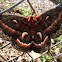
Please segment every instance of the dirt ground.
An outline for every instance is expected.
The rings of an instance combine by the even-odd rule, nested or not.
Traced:
[[[16,56],[21,55],[23,54],[23,52],[15,50],[11,45],[10,43],[9,45],[2,49],[0,49],[0,62],[3,62],[9,60],[9,62],[30,62],[31,59],[28,54],[25,54],[24,55],[17,58],[12,61],[11,60],[16,57]],[[42,1],[44,0],[32,0],[34,1],[31,0],[31,2],[33,6],[38,14],[43,13],[43,12],[48,10],[49,9],[54,7],[54,5],[55,7],[58,2],[56,1],[55,0],[53,4],[53,0],[52,1],[48,0]],[[0,47],[4,46],[4,45],[8,44],[11,38],[10,38],[2,32],[1,27],[0,30]],[[7,7],[10,3],[11,4],[15,4],[17,1],[14,3],[15,2],[12,3],[12,0],[11,2],[7,1],[9,2],[0,2],[0,7],[3,11],[4,10],[8,8],[4,6],[6,5]],[[59,52],[59,48],[57,47],[58,46],[54,47],[55,54],[54,52],[53,55],[59,55],[57,54],[62,53],[62,48]],[[36,53],[32,51],[33,52],[28,53],[32,55],[34,59],[40,56],[40,54]],[[31,7],[28,7],[28,3],[25,1],[18,6],[20,6],[21,4],[22,8],[27,8],[25,7],[29,8]],[[56,58],[52,60],[57,60],[55,61],[58,62],[62,62],[62,58],[61,60],[62,56],[60,56],[56,59]],[[21,13],[22,16],[22,9],[14,9],[16,10],[10,10],[10,13],[12,11],[13,12],[17,12],[17,10],[19,10]],[[42,58],[38,58],[36,62],[42,62],[41,59]],[[38,2],[37,3],[37,1],[38,1]],[[61,30],[61,32],[62,32],[62,31]],[[36,55],[36,56],[35,57],[35,55]]]

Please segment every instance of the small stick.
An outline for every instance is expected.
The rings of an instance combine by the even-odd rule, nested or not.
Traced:
[[[0,48],[1,49],[2,49],[10,44],[10,41],[9,43],[1,47]]]

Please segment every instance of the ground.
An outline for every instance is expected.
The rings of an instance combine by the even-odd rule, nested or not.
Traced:
[[[54,3],[52,1],[49,0],[44,0],[44,1],[43,0],[34,0],[32,1],[32,0],[29,1],[31,2],[36,11],[36,13],[40,14],[46,11],[49,9],[53,8],[55,6],[57,5],[55,3],[58,3],[56,2]],[[21,55],[23,52],[20,52],[16,50],[11,46],[11,44],[2,49],[0,49],[0,56],[2,55],[5,59],[2,58],[2,57],[0,57],[0,62],[2,62],[7,60],[11,60],[12,58],[15,58],[16,56]],[[4,34],[0,28],[0,47],[1,47],[6,44],[9,43],[10,39],[8,36]],[[30,8],[27,2],[25,1],[19,5],[20,9],[18,9],[18,6],[17,9],[15,8],[15,10],[11,10],[12,12],[16,12],[16,10],[19,10],[21,12],[21,15],[22,15],[23,9],[25,10],[26,8]],[[10,3],[12,5],[16,3],[15,1],[13,2],[13,1],[12,2],[7,1],[7,2],[0,2],[0,7],[3,10],[7,9],[8,8],[8,6],[10,7]],[[60,52],[59,52],[59,48],[57,46],[56,47],[54,47],[55,50],[54,49],[55,52],[54,55],[58,55],[59,53],[62,53],[62,50],[60,50]],[[41,55],[40,54],[37,54],[33,52],[29,53],[33,56],[34,59]],[[24,58],[24,56],[22,57],[22,56],[20,56],[20,57],[14,60],[14,62],[16,61],[16,62],[21,62],[21,59]],[[29,62],[31,59],[28,54],[25,55],[25,59],[27,60],[27,62]],[[58,61],[57,61],[57,59],[53,59],[56,60],[57,62],[60,61],[61,62],[62,60],[61,58],[62,56],[60,56],[58,57]],[[41,59],[40,58],[39,59],[37,59],[37,62],[41,62]],[[35,57],[34,55],[36,55]],[[15,3],[14,2],[15,2]],[[25,8],[25,9],[24,8]],[[29,10],[29,9],[28,9]],[[29,58],[29,59],[28,59]],[[6,59],[6,60],[5,59]]]

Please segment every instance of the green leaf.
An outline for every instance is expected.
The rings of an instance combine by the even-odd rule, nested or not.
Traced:
[[[52,59],[52,58],[48,56],[47,60],[48,59]]]
[[[42,62],[46,62],[46,59],[44,58],[42,58]]]
[[[55,42],[52,38],[51,41],[52,43],[56,43]]]
[[[50,49],[51,52],[54,53],[54,50]]]
[[[51,59],[52,58],[46,55],[45,54],[42,58],[42,62],[48,62],[46,61],[51,62],[47,59]]]
[[[31,9],[28,9],[28,11],[25,9],[24,8],[23,15],[24,16],[31,16],[32,14],[32,13]]]
[[[54,39],[54,41],[62,41],[62,35]]]
[[[4,2],[4,0],[0,0],[0,2]]]

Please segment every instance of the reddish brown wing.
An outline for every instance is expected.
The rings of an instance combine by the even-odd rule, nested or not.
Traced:
[[[21,39],[22,34],[25,30],[26,33],[26,27],[27,29],[28,21],[27,23],[28,19],[27,18],[17,14],[18,15],[10,14],[2,14],[0,18],[0,27],[1,27],[3,32],[10,37],[11,37],[11,41],[13,42],[11,42],[14,47],[18,50],[20,50],[27,51],[25,50],[31,51],[30,47],[31,49],[30,45],[27,44],[31,43],[29,40],[29,38],[27,37],[22,40]],[[24,44],[25,42],[26,44]],[[14,20],[16,21],[13,21]],[[21,41],[18,41],[19,40]],[[26,48],[27,48],[27,49],[26,50]]]
[[[6,35],[12,36],[13,34],[16,34],[11,32],[11,30],[13,29],[13,30],[16,30],[17,31],[20,32],[20,33],[23,32],[20,30],[19,24],[18,24],[20,21],[23,21],[23,19],[25,19],[24,17],[21,16],[15,15],[14,14],[3,14],[3,15],[1,15],[1,17],[0,17],[0,24],[2,29]],[[8,26],[8,28],[3,27],[2,24],[4,23],[4,25]],[[13,20],[16,20],[16,22],[13,22]],[[10,30],[10,28],[13,28]],[[18,22],[16,23],[16,22]],[[27,18],[26,18],[27,19]]]
[[[52,38],[56,38],[57,36],[62,35],[62,7],[57,7],[49,10],[50,10],[44,13],[41,16],[42,19],[44,19],[45,21],[43,21],[45,23],[45,28],[44,30],[48,36],[51,36]],[[48,17],[49,17],[49,18]],[[48,19],[47,19],[48,18]],[[57,32],[58,31],[58,32]],[[54,34],[54,35],[53,35]]]
[[[40,16],[37,17],[37,19],[40,19],[40,20],[37,20],[37,22],[34,24],[37,25],[37,28],[41,33],[42,34],[42,38],[45,39],[47,35],[49,37],[49,40],[45,44],[43,43],[43,44],[41,42],[44,42],[44,41],[41,41],[40,37],[38,36],[35,38],[35,43],[39,43],[39,44],[37,44],[39,46],[39,44],[43,45],[42,47],[38,48],[35,47],[33,48],[34,51],[39,52],[39,51],[43,51],[44,50],[44,51],[50,48],[50,44],[51,44],[51,38],[56,38],[57,36],[62,35],[62,7],[57,7],[57,8],[50,9],[50,10],[42,14]],[[60,31],[61,30],[61,33],[59,32],[58,35],[56,35],[57,31]],[[53,34],[55,34],[53,35]],[[50,38],[50,37],[52,37]],[[43,44],[44,44],[44,45]]]

